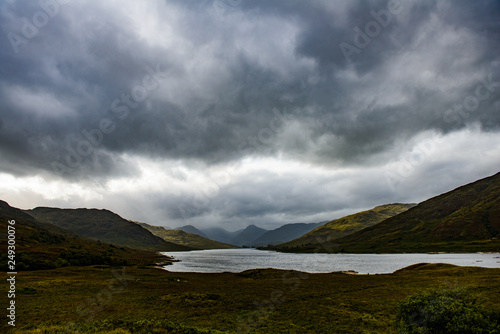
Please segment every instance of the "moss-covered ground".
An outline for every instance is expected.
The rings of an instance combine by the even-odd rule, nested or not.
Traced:
[[[105,266],[83,267],[67,267],[50,270],[21,272],[17,275],[16,298],[16,329],[9,328],[5,317],[0,332],[28,333],[209,333],[218,331],[228,333],[394,333],[393,323],[398,305],[406,296],[431,287],[465,287],[478,298],[478,303],[493,309],[500,309],[500,269],[491,269],[445,265],[422,265],[385,275],[352,275],[340,273],[314,274],[269,269],[265,270],[252,270],[237,274],[231,273],[211,274],[189,273],[176,273],[154,268],[135,266],[115,268]]]

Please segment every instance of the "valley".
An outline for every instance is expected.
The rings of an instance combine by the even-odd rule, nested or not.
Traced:
[[[396,333],[395,314],[405,297],[431,288],[452,289],[467,289],[481,304],[498,311],[500,269],[495,262],[500,256],[500,245],[497,236],[500,229],[499,210],[500,173],[457,188],[418,204],[387,204],[331,221],[311,224],[287,224],[271,232],[253,225],[233,233],[218,229],[205,230],[190,226],[174,229],[127,220],[108,210],[88,209],[64,209],[40,207],[32,210],[21,210],[0,201],[0,219],[1,237],[6,239],[7,221],[16,220],[18,273],[16,277],[17,323],[15,333],[151,333],[273,333],[291,330],[297,333],[357,333],[361,332]],[[314,274],[311,270],[277,269],[284,261],[263,270],[258,262],[246,269],[235,270],[231,267],[211,273],[170,271],[176,252],[199,250],[226,252],[249,252],[249,257],[259,259],[258,250],[242,249],[237,245],[258,244],[258,240],[269,242],[267,248],[279,252],[313,253],[307,262],[312,263],[324,253],[336,253],[347,262],[344,267]],[[363,252],[367,258],[375,253],[398,253],[409,260],[404,268],[398,267],[387,272],[371,269],[371,274],[356,275],[352,265],[355,256],[363,257]],[[478,267],[483,260],[473,260],[464,266],[432,262],[440,257],[405,253],[449,252],[461,260],[460,252],[490,252],[491,268]],[[216,235],[234,243],[230,244],[206,238]],[[7,261],[7,253],[2,249],[2,260]],[[272,244],[277,240],[289,240],[281,244]],[[14,333],[13,328],[3,327],[6,331]],[[235,261],[245,261],[239,254]],[[268,256],[280,258],[269,251]]]

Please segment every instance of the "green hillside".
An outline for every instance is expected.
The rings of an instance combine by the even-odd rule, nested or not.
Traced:
[[[276,250],[298,252],[325,252],[335,247],[335,243],[332,243],[333,240],[350,234],[376,224],[388,218],[408,210],[417,204],[403,204],[397,203],[378,206],[372,209],[343,217],[332,221],[320,226],[301,237],[288,242],[271,247]]]
[[[165,240],[176,244],[186,246],[195,249],[227,249],[238,248],[238,247],[220,242],[208,239],[193,233],[188,233],[182,230],[168,230],[162,227],[158,226],[154,226],[144,223],[137,222],[139,225],[148,230],[155,235]]]
[[[500,173],[461,187],[423,202],[408,211],[386,220],[381,223],[350,235],[346,237],[335,240],[336,246],[332,251],[363,252],[418,252],[445,251],[460,252],[489,251],[500,252],[500,243],[498,239],[500,230]]]
[[[42,223],[19,209],[11,207],[5,201],[0,201],[0,240],[7,240],[7,229],[8,221],[15,220],[16,250],[16,271],[47,269],[69,266],[101,265],[152,264],[168,259],[159,257],[157,253],[126,248],[81,237],[71,231],[46,223]],[[0,255],[3,265],[7,264],[7,253],[6,244],[2,243]]]
[[[25,212],[31,215],[40,221],[49,223],[72,231],[78,234],[92,239],[110,243],[121,246],[140,249],[158,251],[163,251],[190,250],[191,248],[168,242],[154,235],[147,230],[136,224],[124,219],[118,215],[108,210],[88,209],[64,209],[40,207]]]

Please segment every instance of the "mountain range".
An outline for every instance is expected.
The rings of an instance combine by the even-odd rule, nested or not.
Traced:
[[[268,230],[260,228],[254,225],[250,225],[243,229],[232,232],[230,232],[222,228],[218,227],[199,229],[191,225],[186,225],[184,226],[173,229],[166,227],[162,227],[166,230],[171,231],[181,231],[208,239],[214,241],[218,242],[221,244],[232,245],[240,247],[244,246],[247,247],[254,246],[254,241],[268,231]],[[164,231],[160,232],[165,235]]]
[[[66,209],[39,207],[32,210],[22,210],[12,207],[4,201],[0,201],[0,237],[6,240],[8,220],[16,220],[19,268],[44,269],[70,265],[84,265],[97,264],[114,265],[122,263],[149,263],[157,257],[156,252],[200,249],[229,248],[244,246],[266,245],[275,250],[293,252],[401,253],[410,252],[500,252],[500,173],[494,175],[460,187],[417,204],[387,204],[328,222],[309,224],[287,224],[271,231],[251,225],[239,231],[229,232],[221,228],[199,229],[189,225],[174,230],[167,228],[129,221],[108,210],[88,209]],[[0,257],[5,261],[8,255],[2,248]],[[189,234],[184,229],[194,232]]]
[[[128,264],[153,264],[159,261],[166,261],[165,257],[160,257],[154,252],[123,247],[95,240],[81,236],[74,232],[48,223],[39,221],[32,216],[19,209],[12,207],[7,203],[0,200],[0,240],[7,240],[8,225],[15,231],[16,241],[15,245],[16,249],[15,258],[16,270],[31,270],[50,269],[67,266],[102,265],[112,266]],[[7,264],[7,256],[6,247],[2,247],[0,255],[3,265]]]
[[[260,237],[265,233],[269,231],[265,229],[258,227],[254,225],[250,225],[243,229],[238,230],[233,232],[230,232],[220,227],[214,227],[202,229],[197,229],[190,225],[189,225],[178,228],[184,231],[191,231],[196,234],[200,235],[219,242],[238,246],[242,247],[243,246],[248,247],[253,246],[254,241]]]
[[[258,227],[254,225],[250,225],[243,229],[232,232],[230,232],[220,227],[216,227],[200,229],[189,225],[178,228],[178,229],[205,237],[224,243],[244,247],[254,247],[272,245],[289,241],[299,237],[319,226],[327,222],[311,223],[298,223],[286,224],[273,230],[269,230]]]
[[[39,221],[52,224],[59,227],[69,230],[79,235],[96,240],[122,246],[140,249],[158,251],[172,251],[189,250],[193,248],[174,244],[154,235],[149,231],[134,223],[125,219],[114,213],[108,210],[88,209],[64,209],[43,207],[39,207],[34,209],[24,211]]]
[[[233,232],[228,231],[220,227],[214,227],[202,229],[197,229],[196,227],[189,225],[181,227],[177,228],[183,231],[188,232],[217,241],[222,243],[229,244],[241,247],[243,246],[248,247],[253,246],[253,242],[265,233],[269,231],[268,230],[260,228],[254,225],[250,225],[243,229],[238,230]]]
[[[181,229],[167,229],[163,227],[158,226],[154,226],[144,223],[137,223],[142,227],[146,229],[156,236],[162,238],[163,240],[195,249],[227,249],[238,248],[238,247],[220,242],[212,240],[194,233],[189,233]]]
[[[207,238],[207,235],[204,233],[199,229],[191,225],[184,225],[186,226],[179,227],[174,230],[181,230],[188,233],[197,235],[202,237]]]
[[[208,228],[203,229],[202,234],[206,235],[210,239],[225,243],[231,243],[234,236],[241,232],[242,230],[243,229],[234,232],[230,232],[220,227],[210,227]]]
[[[328,222],[324,221],[323,222],[313,223],[302,223],[286,224],[274,230],[268,231],[263,234],[252,242],[252,246],[265,246],[284,243],[295,239],[300,237],[309,232],[321,226]]]
[[[494,175],[460,187],[420,203],[403,212],[386,219],[378,223],[346,235],[340,235],[336,232],[324,236],[328,238],[322,242],[321,247],[313,247],[304,242],[308,237],[300,238],[291,242],[275,246],[277,250],[297,252],[347,252],[351,253],[430,252],[470,252],[487,251],[496,252],[500,251],[500,242],[498,238],[500,231],[500,172]],[[335,221],[324,226],[335,226]]]
[[[423,202],[405,212],[385,220],[380,223],[334,241],[339,245],[331,250],[335,251],[343,250],[350,252],[394,252],[451,251],[455,252],[500,251],[500,242],[498,238],[500,231],[500,173],[463,186]]]
[[[398,214],[403,213],[417,204],[405,204],[397,203],[395,204],[388,204],[375,207],[375,208],[350,215],[331,221],[318,227],[310,232],[291,241],[280,244],[274,247],[277,250],[286,250],[291,249],[305,251],[316,251],[329,248],[332,240],[348,235],[361,230],[367,227],[372,226]]]
[[[261,228],[258,227],[254,225],[250,225],[241,231],[240,231],[233,237],[232,242],[234,244],[242,246],[248,246],[248,247],[252,246],[253,242],[260,237],[265,233],[269,231],[268,230]]]

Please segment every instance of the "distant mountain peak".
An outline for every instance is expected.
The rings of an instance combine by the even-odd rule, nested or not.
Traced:
[[[167,241],[182,245],[196,249],[223,249],[238,248],[234,246],[227,244],[212,240],[194,233],[190,233],[185,231],[181,229],[166,229],[160,226],[155,226],[144,223],[136,222],[141,226],[145,228],[155,235]]]
[[[277,244],[287,242],[300,237],[314,229],[328,222],[326,221],[316,223],[298,223],[286,224],[265,233],[260,237],[254,241],[252,245],[259,247]]]
[[[264,230],[264,229],[257,226],[253,224],[249,225],[243,230]]]
[[[187,225],[180,227],[176,228],[176,230],[181,230],[185,232],[194,234],[207,238],[207,236],[200,230],[194,226],[192,225]]]

